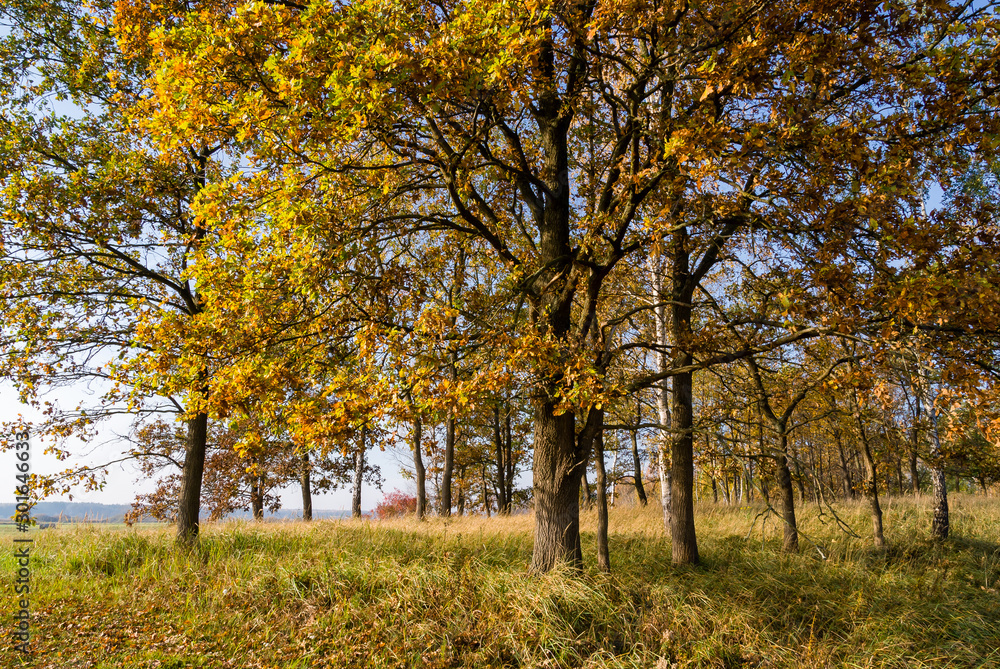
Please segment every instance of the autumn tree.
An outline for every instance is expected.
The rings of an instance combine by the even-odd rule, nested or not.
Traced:
[[[668,261],[663,303],[669,312],[669,368],[632,381],[630,390],[671,380],[673,560],[682,563],[698,561],[693,518],[693,377],[696,370],[751,354],[697,344],[700,322],[693,301],[704,279],[735,251],[752,252],[751,232],[766,230],[790,252],[806,251],[816,262],[800,278],[833,298],[844,279],[840,252],[858,231],[902,224],[899,205],[915,192],[908,172],[914,156],[943,137],[975,144],[988,123],[962,113],[970,97],[990,104],[993,54],[977,36],[994,32],[992,17],[969,5],[943,3],[920,8],[879,2],[667,5],[654,1],[623,4],[610,1],[400,3],[369,0],[349,3],[197,3],[198,11],[164,20],[154,36],[157,115],[148,126],[168,143],[192,129],[203,142],[234,135],[248,147],[264,191],[277,194],[275,208],[309,200],[348,203],[341,211],[323,213],[342,253],[353,256],[371,235],[421,241],[435,229],[465,237],[470,252],[489,255],[505,275],[506,290],[523,298],[528,317],[513,331],[485,320],[480,330],[501,341],[534,387],[535,570],[547,570],[560,561],[580,562],[578,506],[580,479],[593,439],[576,436],[595,434],[601,402],[616,390],[603,376],[612,366],[598,348],[614,338],[597,315],[608,294],[606,280],[624,260],[657,248]],[[802,324],[791,317],[789,332],[773,346],[849,325],[849,321]],[[126,9],[117,30],[126,37],[143,16],[136,3],[119,3]]]
[[[22,401],[39,402],[43,388],[95,381],[99,390],[94,404],[68,409],[53,408],[48,422],[35,431],[58,439],[90,433],[98,421],[113,415],[173,413],[188,426],[176,507],[178,541],[188,544],[197,536],[200,494],[207,438],[213,328],[204,316],[204,301],[189,272],[193,257],[207,231],[190,207],[208,182],[223,177],[224,170],[215,159],[219,145],[181,139],[170,152],[153,148],[135,119],[141,112],[149,50],[124,56],[111,30],[115,4],[40,0],[36,2],[3,2],[2,11],[7,26],[0,50],[2,61],[0,179],[2,183],[2,250],[0,278],[4,314],[2,372],[20,388]],[[52,492],[54,481],[43,482],[42,492]],[[76,473],[92,472],[97,468],[92,462]],[[72,480],[72,471],[59,480]]]

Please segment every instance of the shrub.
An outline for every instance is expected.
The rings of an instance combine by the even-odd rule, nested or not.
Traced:
[[[417,500],[415,496],[409,495],[398,490],[394,490],[386,495],[381,503],[374,509],[374,514],[377,519],[383,519],[397,517],[411,513],[415,513]]]

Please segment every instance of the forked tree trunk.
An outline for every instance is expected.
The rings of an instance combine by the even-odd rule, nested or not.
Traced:
[[[184,546],[191,546],[196,542],[199,530],[199,520],[200,500],[206,453],[208,417],[206,413],[199,413],[187,422],[187,439],[185,459],[182,469],[182,477],[177,518],[177,543]]]
[[[300,469],[300,485],[302,494],[303,506],[303,521],[311,521],[313,517],[312,510],[311,477],[311,465],[308,451],[304,451],[301,456]]]
[[[597,534],[597,545],[598,569],[606,573],[611,570],[608,541],[608,511],[607,478],[604,459],[604,449],[603,428],[597,432],[594,441],[595,459],[597,478],[597,509],[598,513]]]
[[[572,275],[574,251],[571,246],[571,226],[572,200],[568,138],[573,119],[573,106],[562,99],[557,80],[549,75],[555,71],[557,55],[552,43],[543,40],[537,59],[538,94],[531,113],[538,127],[538,149],[541,179],[547,192],[535,216],[538,232],[538,270],[531,281],[529,314],[535,333],[551,341],[568,344],[573,337],[574,279]],[[550,571],[559,561],[582,566],[582,554],[579,531],[579,497],[582,474],[589,456],[590,442],[576,439],[574,414],[571,410],[555,416],[557,391],[561,382],[556,373],[543,372],[535,402],[533,482],[535,514],[535,528],[532,569],[541,572]],[[591,296],[597,297],[603,277],[592,273]],[[588,335],[591,326],[582,322],[579,334]],[[592,315],[597,301],[591,300],[589,310]]]

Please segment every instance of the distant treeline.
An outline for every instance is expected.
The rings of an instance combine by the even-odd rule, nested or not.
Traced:
[[[119,523],[124,522],[124,515],[133,508],[130,504],[108,504],[50,501],[37,503],[32,509],[31,516],[40,523],[63,522],[90,522]],[[282,509],[272,513],[268,513],[265,517],[277,519],[301,519],[302,509]],[[318,510],[313,512],[315,518],[338,518],[350,515],[349,511],[335,510]],[[0,523],[11,518],[15,511],[15,504],[0,504]],[[238,511],[228,515],[225,519],[252,519],[252,513]]]

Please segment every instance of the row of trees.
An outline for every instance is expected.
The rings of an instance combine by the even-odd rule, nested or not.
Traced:
[[[411,445],[420,516],[427,506],[424,425],[443,425],[439,510],[448,516],[479,471],[480,494],[508,512],[516,501],[516,473],[531,451],[535,570],[582,560],[579,521],[582,482],[593,457],[601,522],[599,560],[608,568],[605,450],[646,430],[677,563],[699,561],[694,519],[695,461],[727,490],[735,478],[778,501],[789,551],[796,548],[794,491],[858,491],[868,499],[880,542],[879,467],[904,452],[927,463],[937,498],[934,533],[947,535],[945,465],[962,459],[985,472],[995,456],[998,307],[995,151],[1000,46],[993,2],[668,2],[664,0],[515,0],[296,2],[5,1],[2,53],[2,370],[31,402],[45,386],[100,380],[98,405],[53,411],[44,430],[53,438],[92,434],[99,419],[125,411],[141,422],[172,412],[186,427],[182,445],[138,448],[134,456],[169,453],[181,472],[170,486],[180,542],[195,541],[213,421],[229,432],[237,459],[219,467],[264,475],[269,459],[363,455],[377,433],[405,433]]]

